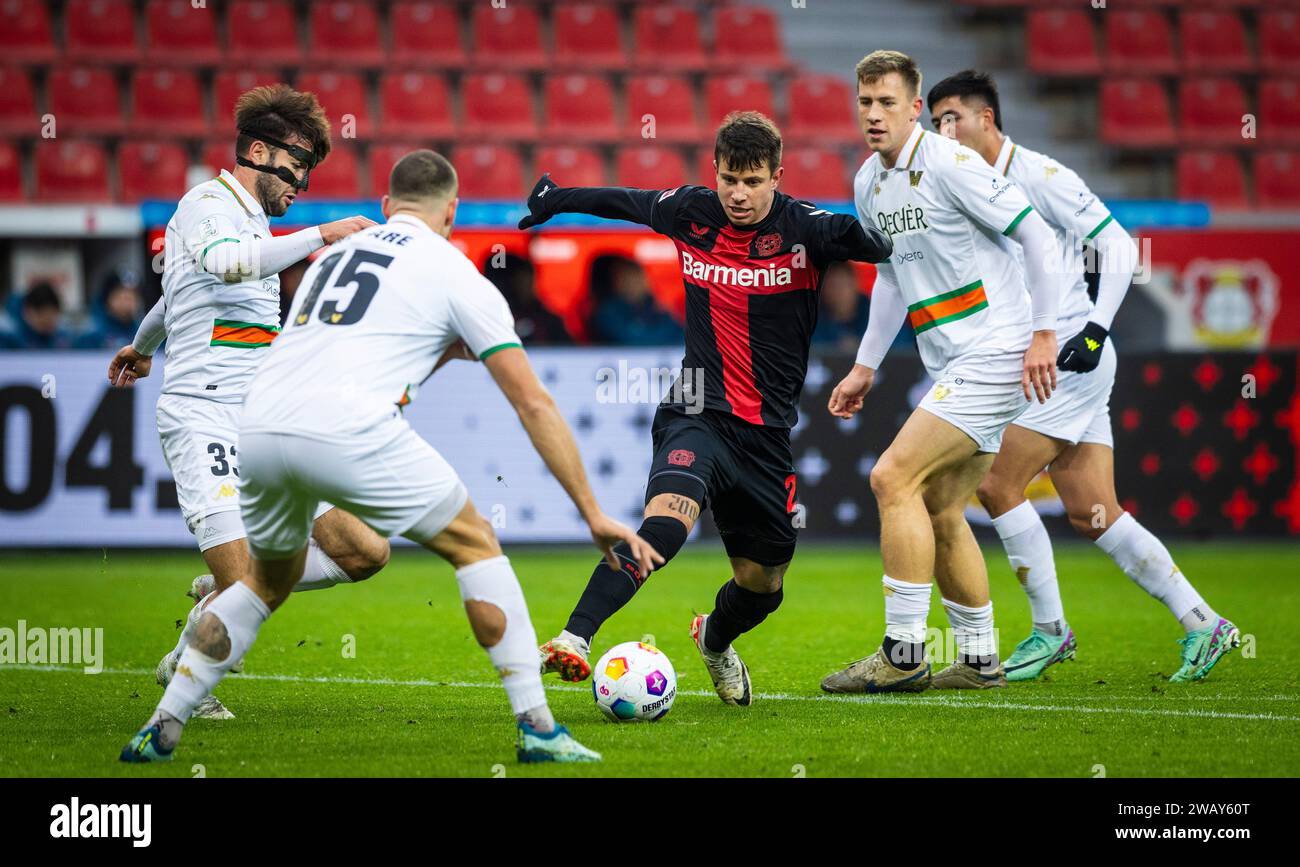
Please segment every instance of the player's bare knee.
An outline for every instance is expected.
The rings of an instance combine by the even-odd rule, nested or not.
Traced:
[[[878,503],[883,506],[891,505],[905,498],[908,489],[907,478],[896,466],[892,461],[882,459],[872,468],[869,479],[872,491]]]
[[[789,564],[782,564],[778,566],[765,566],[752,562],[734,563],[734,578],[737,584],[745,589],[756,593],[771,594],[781,590],[783,585],[783,576]]]
[[[463,603],[476,640],[482,647],[489,648],[498,644],[502,639],[506,630],[507,620],[505,613],[500,607],[490,602],[472,599]]]
[[[225,625],[220,618],[210,612],[205,612],[200,619],[192,644],[199,651],[214,660],[222,661],[228,658],[231,652],[231,641]]]
[[[388,541],[376,536],[361,547],[336,561],[353,582],[364,581],[379,572],[387,565],[390,555],[390,547]]]
[[[1015,504],[1012,500],[1015,495],[1000,478],[989,472],[980,483],[976,491],[976,496],[988,514],[995,517],[1000,515],[1012,508]]]

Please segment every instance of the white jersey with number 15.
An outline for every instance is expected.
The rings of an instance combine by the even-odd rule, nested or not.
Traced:
[[[362,432],[410,402],[443,353],[459,339],[481,360],[502,349],[521,346],[509,307],[503,296],[460,251],[421,220],[399,214],[384,224],[355,234],[326,250],[304,275],[281,334],[268,351],[247,393],[241,432],[286,432],[326,439]]]

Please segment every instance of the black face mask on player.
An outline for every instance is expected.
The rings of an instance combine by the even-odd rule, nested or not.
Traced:
[[[299,191],[307,191],[309,174],[317,162],[313,151],[301,147],[290,145],[250,129],[240,128],[239,134],[261,141],[266,145],[286,151],[294,158],[306,166],[300,180],[289,168],[284,166],[259,165],[243,157],[236,155],[236,164],[276,176],[285,183]]]

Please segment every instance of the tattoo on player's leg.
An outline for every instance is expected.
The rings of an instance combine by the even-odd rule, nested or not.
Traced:
[[[699,506],[690,499],[677,495],[672,495],[669,504],[669,509],[684,516],[693,522],[697,519],[700,511]]]
[[[231,654],[231,641],[224,623],[216,615],[206,611],[200,620],[192,643],[195,648],[209,657],[217,661],[226,660]]]

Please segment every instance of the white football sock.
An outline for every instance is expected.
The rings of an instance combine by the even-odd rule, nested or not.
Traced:
[[[885,603],[886,636],[897,641],[913,643],[924,643],[926,636],[926,622],[931,602],[932,583],[916,584],[900,581],[884,575],[882,581]]]
[[[1153,597],[1164,603],[1188,632],[1213,626],[1219,617],[1206,603],[1177,567],[1165,546],[1129,514],[1124,512],[1095,542],[1129,577]]]
[[[504,613],[506,621],[504,633],[498,643],[487,649],[488,656],[500,675],[512,709],[517,718],[537,719],[544,724],[545,720],[535,711],[546,703],[537,656],[537,639],[520,585],[507,557],[503,555],[472,563],[455,571],[462,601],[474,600],[492,604]]]
[[[1005,548],[1010,564],[1029,599],[1034,627],[1050,635],[1065,636],[1068,627],[1064,614],[1055,567],[1052,545],[1046,528],[1032,504],[1027,500],[991,520]]]
[[[208,604],[213,601],[218,591],[214,591],[203,598],[191,608],[172,654],[173,658],[178,660],[192,638],[198,623]]]
[[[991,602],[979,607],[964,606],[943,598],[942,602],[953,630],[958,653],[970,657],[978,657],[995,666],[997,662],[998,650],[993,624],[993,607]]]
[[[327,555],[314,538],[308,540],[308,548],[303,575],[293,588],[293,592],[300,592],[326,588],[341,583],[352,583],[352,578]]]
[[[188,721],[196,705],[216,687],[232,665],[244,656],[255,640],[259,628],[270,614],[269,608],[253,590],[242,582],[237,582],[220,594],[207,608],[204,614],[216,616],[225,626],[230,642],[230,652],[221,661],[211,658],[191,645],[184,650],[178,663],[177,669],[158,706],[158,711],[164,711],[183,723]]]

